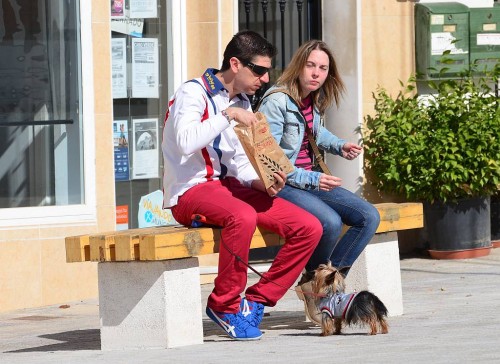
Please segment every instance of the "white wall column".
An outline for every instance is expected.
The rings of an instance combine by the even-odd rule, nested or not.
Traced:
[[[346,92],[341,101],[338,109],[334,106],[329,109],[326,114],[326,127],[337,136],[352,142],[359,143],[360,135],[356,130],[363,123],[362,106],[362,70],[361,47],[361,0],[348,1],[342,0],[323,1],[323,39],[333,52],[340,73],[346,86]],[[327,164],[334,175],[343,178],[343,187],[353,192],[360,193],[363,171],[363,165],[362,156],[353,161],[348,161],[340,157],[328,155],[326,158]]]

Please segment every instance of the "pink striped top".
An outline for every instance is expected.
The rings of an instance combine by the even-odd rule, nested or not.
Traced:
[[[304,129],[304,134],[303,139],[299,153],[295,162],[295,166],[298,168],[302,168],[306,170],[312,170],[313,165],[312,162],[310,149],[307,134]],[[310,96],[309,96],[302,100],[303,107],[300,110],[305,119],[309,126],[310,130],[312,130],[313,124],[313,113],[312,100]]]

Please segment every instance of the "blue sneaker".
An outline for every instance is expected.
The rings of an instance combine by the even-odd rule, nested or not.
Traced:
[[[235,314],[230,313],[226,313],[215,311],[211,309],[207,305],[206,313],[210,319],[211,319],[226,332],[227,335],[233,339],[238,340],[257,340],[261,338],[262,332],[258,328],[251,325],[239,312]]]
[[[244,318],[254,327],[258,327],[263,318],[264,312],[264,308],[265,306],[261,303],[247,300],[246,298],[242,298],[240,304],[240,311]]]

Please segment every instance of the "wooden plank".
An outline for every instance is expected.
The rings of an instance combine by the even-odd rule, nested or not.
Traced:
[[[66,261],[69,263],[72,262],[82,262],[90,260],[90,256],[89,235],[82,235],[80,236],[73,236],[65,238]]]
[[[150,260],[176,259],[219,252],[220,236],[220,229],[207,227],[197,228],[190,228],[182,226],[166,226],[160,227],[133,229],[88,235],[69,237],[65,238],[66,248],[66,262],[99,261],[111,261]],[[381,233],[423,227],[423,207],[421,203],[381,203],[375,205],[380,213],[381,221],[376,233]],[[269,246],[284,245],[284,239],[276,234],[264,230],[257,229],[252,240],[251,249]]]
[[[164,233],[165,234],[176,232],[186,232],[189,228],[182,226],[166,226],[162,227],[146,228],[130,230],[128,234],[119,234],[114,236],[115,250],[115,255],[116,261],[123,261],[140,260],[140,255],[139,241],[141,235],[156,234]]]
[[[89,237],[90,247],[90,261],[104,262],[105,261],[111,261],[115,260],[114,241],[112,232],[109,234],[104,234],[92,235]]]
[[[152,260],[175,259],[190,257],[219,252],[220,236],[220,229],[202,228],[191,228],[184,232],[171,232],[163,234],[145,234],[140,236],[139,246],[140,254],[140,260]],[[252,239],[251,248],[256,248],[284,244],[284,239],[273,233],[263,230],[257,229]]]
[[[173,259],[191,257],[196,255],[214,253],[214,240],[218,239],[215,235],[218,230],[209,228],[192,228],[187,231],[148,234],[144,234],[139,237],[139,242],[140,260],[152,260]]]
[[[93,234],[89,236],[90,250],[90,260],[93,261],[103,262],[104,261],[115,261],[116,259],[115,239],[119,236],[126,236],[145,230],[143,229],[128,229],[130,230],[111,231],[97,234]]]
[[[115,257],[116,261],[130,261],[139,259],[139,234],[128,234],[118,235],[114,237],[115,249]]]
[[[166,226],[162,227],[140,228],[117,231],[113,231],[97,234],[89,235],[90,251],[90,260],[99,262],[108,261],[117,261],[116,242],[120,240],[119,253],[120,260],[124,260],[124,257],[131,257],[127,260],[135,260],[136,248],[138,252],[138,238],[139,234],[162,232],[171,230],[174,226]]]
[[[423,227],[423,205],[420,203],[381,203],[375,205],[380,213],[381,221],[379,226],[376,232],[378,233],[402,230],[418,228]]]
[[[270,231],[261,228],[257,228],[252,240],[250,248],[260,248],[264,247],[273,246],[284,245],[286,239]]]

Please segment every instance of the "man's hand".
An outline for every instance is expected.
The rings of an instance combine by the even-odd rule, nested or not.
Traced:
[[[274,172],[275,183],[267,189],[267,191],[268,195],[272,197],[276,196],[277,193],[282,190],[285,184],[286,180],[286,175],[284,172],[280,171],[275,173]]]
[[[334,188],[341,186],[342,180],[338,177],[325,174],[321,174],[319,182],[319,189],[323,191],[329,191],[333,189]]]
[[[240,124],[242,124],[248,127],[254,124],[258,121],[254,113],[245,109],[237,107],[228,107],[226,110],[227,115],[233,120]]]
[[[282,190],[285,184],[286,180],[286,174],[282,171],[274,173],[275,183],[266,190],[265,187],[264,183],[260,180],[254,180],[251,185],[253,189],[259,190],[263,192],[267,192],[269,196],[274,197],[278,192]]]
[[[345,159],[352,160],[356,158],[360,155],[362,151],[362,147],[356,144],[348,142],[343,145],[342,150],[342,155]]]

